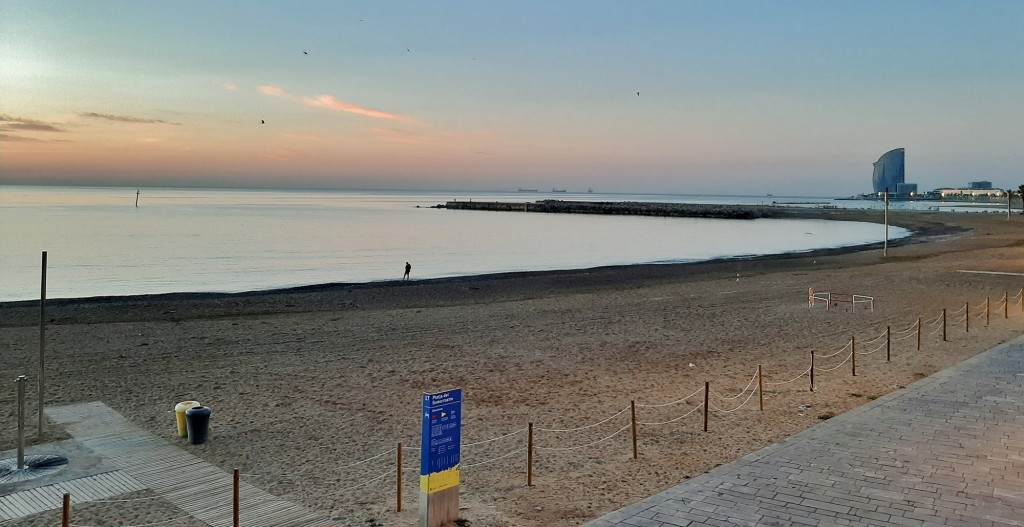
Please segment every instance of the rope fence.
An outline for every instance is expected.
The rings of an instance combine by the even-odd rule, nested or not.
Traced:
[[[724,395],[711,389],[709,381],[688,395],[664,403],[642,404],[631,401],[629,405],[595,422],[578,426],[536,426],[531,422],[527,426],[489,438],[461,444],[463,451],[481,448],[476,455],[479,459],[464,459],[459,468],[474,469],[508,460],[521,460],[525,453],[527,486],[532,486],[535,453],[560,454],[581,451],[606,443],[612,446],[611,440],[631,429],[632,459],[638,459],[638,441],[640,427],[657,427],[676,424],[703,410],[703,431],[708,432],[710,414],[730,416],[749,406],[757,394],[759,407],[750,411],[764,411],[765,387],[772,388],[774,398],[783,394],[777,388],[794,383],[805,377],[810,377],[810,387],[797,389],[812,394],[815,388],[815,374],[831,373],[851,362],[851,374],[855,378],[857,357],[868,357],[886,348],[886,363],[891,361],[892,345],[917,336],[916,349],[921,350],[922,335],[930,337],[941,331],[943,343],[948,339],[949,317],[957,318],[951,325],[958,327],[963,322],[966,333],[970,331],[970,320],[986,317],[986,327],[990,321],[991,300],[986,298],[984,311],[972,315],[969,302],[952,313],[945,309],[934,318],[919,319],[904,328],[893,331],[890,325],[878,336],[859,342],[863,346],[878,344],[869,351],[857,351],[857,340],[854,335],[840,350],[824,355],[817,355],[812,350],[810,363],[807,368],[787,380],[766,382],[760,365],[742,389],[733,395]],[[403,451],[420,451],[421,447],[407,447],[398,442],[396,447],[334,468],[332,473],[362,467],[371,473],[350,486],[340,489],[331,487],[333,492],[346,493],[378,484],[391,478],[395,480],[396,510],[401,511],[403,500],[402,489],[419,483],[413,478],[404,478],[403,473],[420,471],[418,466],[403,466]],[[270,487],[290,481],[287,477],[246,473],[235,470],[235,517],[237,521],[239,507],[274,501],[287,502],[283,497],[238,497],[239,477],[272,479]],[[1012,298],[1005,292],[995,308],[1004,310],[1004,318],[1008,318],[1011,301],[1024,315],[1024,287]],[[111,504],[125,504],[162,499],[161,495],[136,498],[97,500],[88,503]],[[654,415],[678,405],[690,406],[682,414],[662,419]],[[156,522],[125,527],[154,527],[184,520],[197,513]],[[70,494],[65,494],[65,521],[61,527],[93,527],[70,523]],[[566,442],[558,435],[589,433],[591,438],[576,436],[573,442],[586,441],[576,445],[552,445]],[[846,351],[846,357],[840,362],[825,369],[815,362],[839,356]],[[300,487],[305,479],[322,480],[323,476],[303,475],[289,482]],[[372,462],[393,464],[391,468],[375,471]],[[602,431],[597,428],[614,422],[615,431]],[[549,446],[537,445],[538,434],[541,439],[547,437]],[[647,413],[642,420],[637,418],[637,408]],[[561,422],[572,422],[569,416],[559,416]],[[622,417],[628,414],[629,421],[620,426]],[[702,402],[692,401],[704,391]],[[519,438],[526,432],[526,446]],[[587,455],[592,457],[600,454],[590,451]]]

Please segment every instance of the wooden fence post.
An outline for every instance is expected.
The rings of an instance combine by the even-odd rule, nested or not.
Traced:
[[[402,512],[402,502],[403,496],[402,492],[403,478],[403,446],[402,442],[397,442],[396,461],[396,512]]]
[[[969,333],[970,327],[970,321],[969,302],[965,302],[965,333]]]
[[[70,527],[71,502],[71,498],[70,493],[64,493],[63,496],[62,527]]]
[[[986,311],[985,309],[986,316],[986,320],[985,327],[989,327],[990,323],[990,297],[986,297]]]
[[[922,322],[921,317],[918,318],[917,329],[917,348],[918,352],[921,348],[922,326]]]
[[[886,337],[886,363],[891,362],[891,326],[887,326]]]
[[[759,410],[763,412],[764,410],[763,387],[762,372],[762,367],[760,364],[757,371],[758,377],[759,408]]]
[[[810,391],[813,392],[814,390],[814,365],[815,353],[812,349],[811,353],[810,370]]]
[[[631,399],[631,416],[632,438],[632,444],[633,458],[634,460],[638,459],[637,431],[637,426],[635,406],[635,401]]]
[[[709,381],[705,381],[704,408],[703,431],[706,432],[708,431],[709,401]]]
[[[531,421],[528,425],[528,440],[527,465],[528,463],[527,472],[527,487],[533,487],[533,461],[534,441],[533,424]]]
[[[1004,307],[1004,319],[1008,319],[1008,291],[1004,291],[1004,301],[1003,299]]]
[[[855,336],[851,336],[851,360],[852,376],[856,376],[856,355]]]
[[[233,527],[240,527],[240,472],[237,468],[233,470]]]
[[[942,315],[942,336],[943,342],[947,342],[947,312],[946,308],[943,308]]]

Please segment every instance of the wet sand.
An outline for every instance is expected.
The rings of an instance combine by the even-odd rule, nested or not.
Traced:
[[[881,246],[683,265],[646,265],[358,285],[334,284],[292,290],[231,295],[195,294],[51,301],[48,305],[47,405],[101,400],[153,434],[177,443],[171,409],[177,401],[196,399],[214,408],[210,441],[202,446],[181,446],[229,472],[238,467],[257,486],[330,515],[345,525],[416,525],[417,471],[406,471],[405,511],[394,513],[394,483],[390,477],[354,490],[348,488],[395,469],[391,454],[351,468],[344,467],[397,446],[419,446],[420,393],[455,387],[464,388],[462,516],[476,526],[575,526],[817,424],[821,417],[841,413],[1021,334],[1024,316],[1014,297],[1024,284],[1024,276],[958,272],[964,270],[1016,273],[1024,271],[1020,216],[930,212],[893,212],[889,222],[920,233],[881,252]],[[4,378],[37,371],[38,305],[23,302],[0,305],[0,345]],[[636,401],[638,422],[671,421],[702,404],[704,381],[710,382],[714,407],[705,433],[700,410],[671,424],[639,426],[639,459],[633,460],[629,429],[600,442],[629,423],[629,403]],[[807,289],[873,296],[875,309],[807,307]],[[848,352],[819,360],[814,393],[805,375],[811,350],[821,357],[843,350],[853,336],[858,340],[858,376],[839,364]],[[0,397],[0,450],[14,448],[13,386]],[[881,212],[807,209],[793,211],[795,216],[882,222]],[[534,487],[526,487],[525,426],[536,426]],[[744,391],[759,364],[764,367],[765,411]],[[141,514],[96,509],[89,521],[127,522]],[[888,327],[903,340],[893,342],[888,365],[877,339]],[[927,326],[949,309],[948,343]],[[971,332],[953,324],[966,301],[971,303]],[[908,331],[921,316],[926,324],[921,351]],[[14,523],[33,526],[57,518],[47,513]],[[1005,291],[1011,298],[1010,318],[1003,320],[1000,303]],[[406,450],[405,466],[418,468],[418,451]],[[553,432],[597,423],[614,415],[609,421],[580,431]],[[989,328],[982,313],[988,297],[992,306]],[[697,393],[679,404],[651,408]],[[477,443],[511,433],[506,439]]]

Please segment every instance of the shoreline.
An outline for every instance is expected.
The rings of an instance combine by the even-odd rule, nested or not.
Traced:
[[[276,307],[266,306],[272,311],[244,311],[245,314],[294,311],[285,299],[313,295],[332,295],[415,286],[420,287],[458,287],[481,282],[520,281],[542,281],[554,279],[571,279],[594,275],[616,275],[622,280],[673,279],[691,269],[701,271],[705,268],[740,262],[767,264],[807,258],[834,256],[881,249],[883,241],[866,244],[764,255],[732,257],[688,262],[624,264],[585,268],[523,271],[480,274],[404,281],[394,280],[363,282],[334,282],[236,292],[214,292],[192,291],[129,295],[108,295],[85,297],[47,298],[47,308],[70,308],[128,303],[134,305],[136,310],[152,311],[164,305],[180,302],[194,302],[212,304],[236,303],[251,298],[279,298],[285,305]],[[942,237],[966,234],[967,230],[943,221],[937,214],[963,214],[916,211],[901,211],[897,213],[890,212],[890,225],[912,230],[912,235],[889,242],[889,248],[928,243]],[[882,213],[874,210],[810,209],[795,207],[762,207],[772,209],[781,219],[814,219],[867,222],[881,221]],[[0,312],[6,312],[0,320],[0,327],[38,324],[39,299],[0,302]],[[50,322],[85,322],[80,318],[53,318]],[[153,312],[129,319],[134,320],[153,319],[159,315]]]

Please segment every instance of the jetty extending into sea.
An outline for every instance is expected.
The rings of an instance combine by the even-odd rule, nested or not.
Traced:
[[[764,205],[693,204],[685,203],[641,202],[603,202],[552,200],[540,200],[535,202],[494,202],[472,201],[450,201],[435,207],[457,210],[558,213],[621,215],[737,219],[778,218],[806,216],[808,212],[822,209]],[[836,211],[833,206],[828,211]]]

